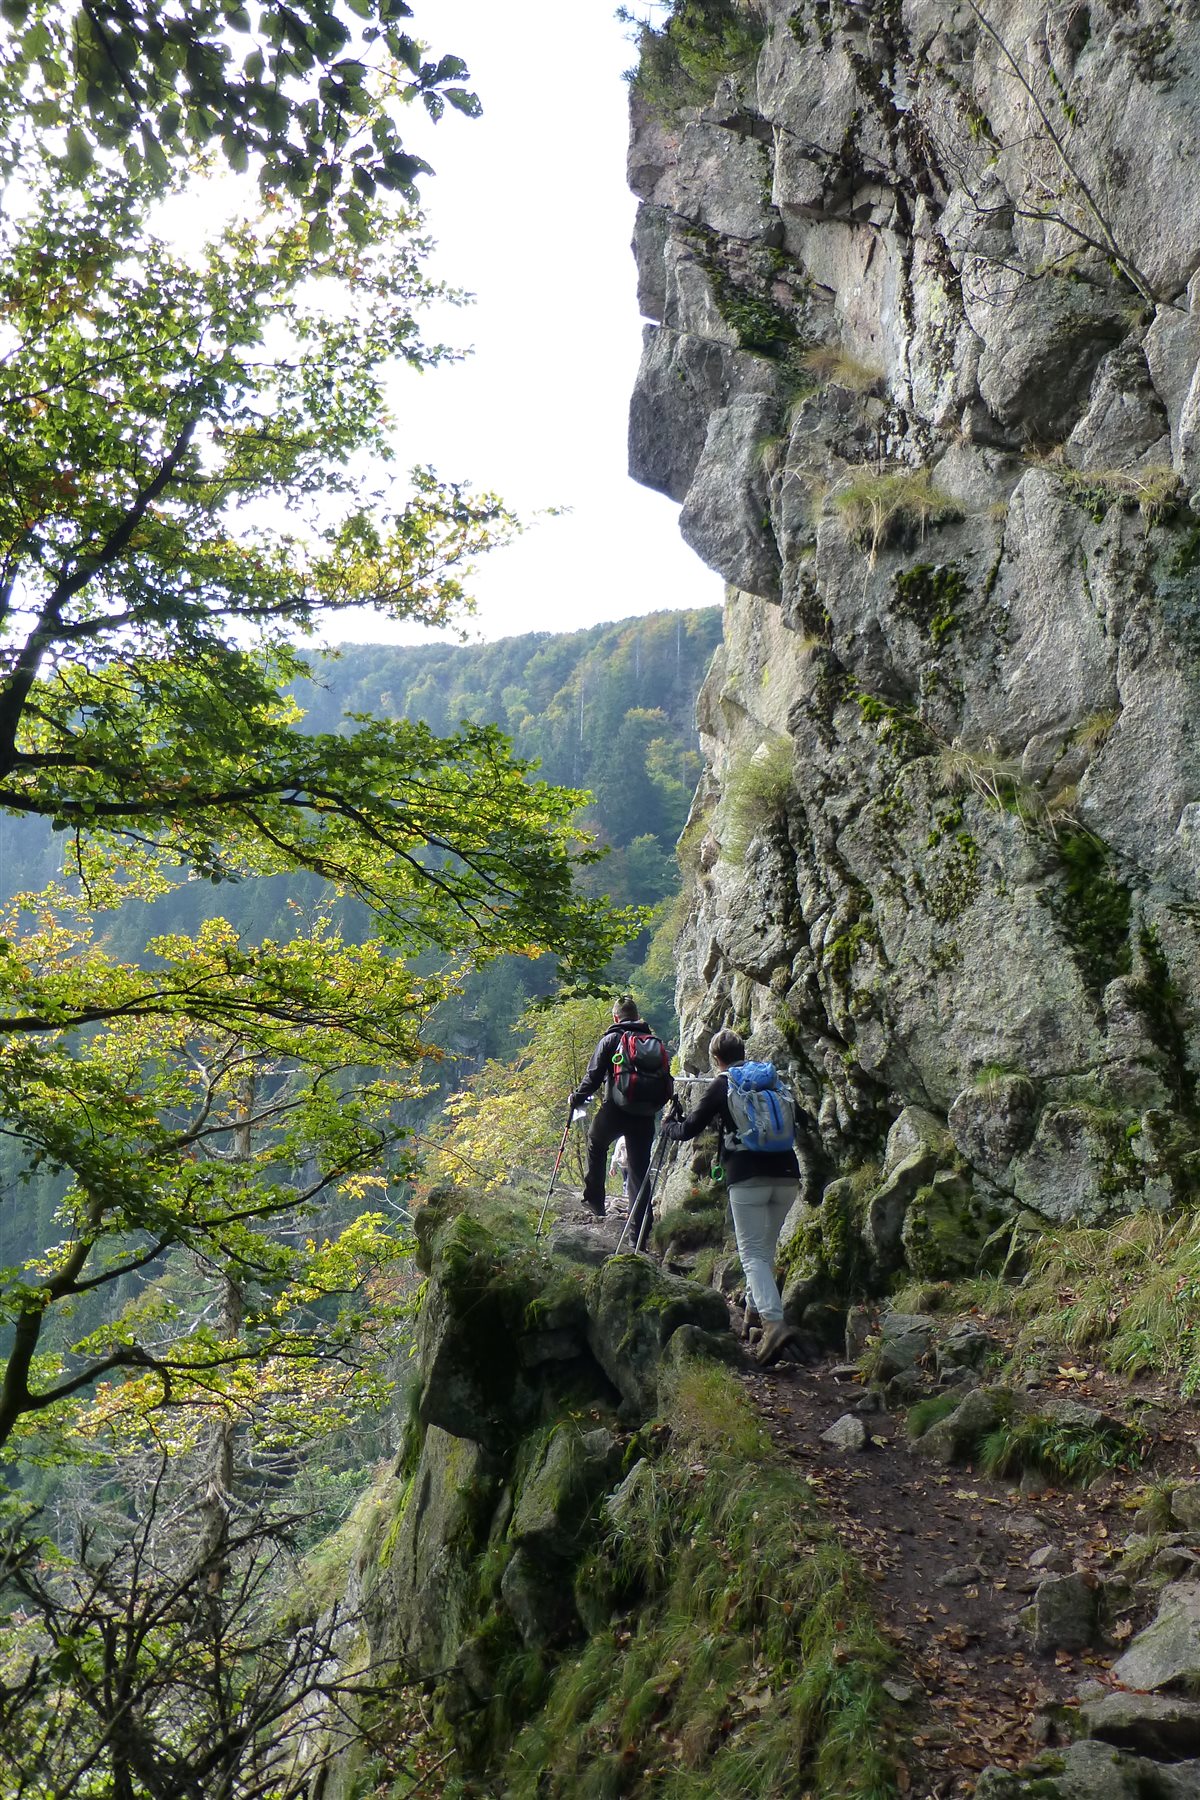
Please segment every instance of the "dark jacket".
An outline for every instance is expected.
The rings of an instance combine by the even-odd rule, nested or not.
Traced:
[[[625,1034],[630,1032],[642,1035],[656,1035],[642,1018],[613,1024],[599,1040],[584,1078],[571,1097],[572,1106],[580,1105],[605,1085],[605,1100],[611,1097],[613,1058]]]
[[[732,1186],[746,1181],[799,1178],[800,1169],[795,1150],[760,1152],[749,1152],[736,1144],[737,1127],[728,1104],[728,1081],[724,1072],[714,1078],[693,1110],[682,1119],[665,1121],[660,1128],[662,1136],[679,1140],[692,1140],[707,1128],[715,1126],[719,1130],[726,1185]],[[810,1128],[815,1124],[810,1115],[797,1105],[796,1110],[797,1128]]]

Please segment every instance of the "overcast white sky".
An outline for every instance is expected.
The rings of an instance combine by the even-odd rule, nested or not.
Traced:
[[[398,389],[399,454],[406,463],[431,462],[440,474],[494,489],[524,515],[552,505],[572,508],[570,515],[541,522],[513,546],[485,558],[472,585],[480,606],[472,632],[490,639],[535,630],[565,631],[658,609],[720,603],[722,583],[681,543],[674,504],[635,485],[626,475],[626,416],[642,339],[629,241],[635,205],[625,185],[626,85],[622,78],[634,52],[609,0],[422,0],[412,24],[437,52],[462,55],[486,110],[478,122],[451,113],[426,133],[415,113],[407,138],[436,168],[421,186],[431,228],[439,243],[436,273],[477,295],[475,305],[436,320],[427,335],[476,347],[467,361],[419,376],[404,373]],[[386,628],[346,616],[336,635],[359,641],[387,636]],[[392,630],[393,641],[428,635]]]

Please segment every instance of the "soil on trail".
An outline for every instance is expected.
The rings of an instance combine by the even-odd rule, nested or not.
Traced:
[[[1082,1653],[1036,1652],[1020,1614],[1047,1573],[1077,1571],[1096,1578],[1113,1573],[1145,1484],[1175,1475],[1194,1480],[1200,1472],[1200,1410],[1145,1383],[1122,1381],[1090,1366],[1065,1365],[1049,1374],[1043,1389],[1122,1416],[1136,1399],[1145,1430],[1148,1410],[1161,1420],[1141,1469],[1115,1474],[1087,1490],[1053,1489],[1030,1493],[963,1467],[946,1468],[911,1456],[904,1415],[877,1411],[861,1414],[870,1436],[864,1449],[843,1452],[822,1441],[822,1434],[865,1398],[860,1372],[832,1356],[809,1367],[790,1362],[762,1371],[747,1351],[743,1379],[777,1446],[822,1496],[833,1521],[875,1585],[876,1614],[898,1653],[891,1688],[909,1725],[913,1750],[904,1791],[910,1800],[966,1800],[980,1771],[991,1765],[1013,1768],[1070,1734],[1070,1710],[1084,1681],[1110,1682],[1107,1672],[1131,1633],[1148,1622],[1150,1608],[1130,1606],[1116,1621],[1108,1647]],[[595,1222],[579,1208],[589,1230],[614,1247],[624,1219],[610,1203],[609,1218]]]
[[[1049,1491],[1032,1498],[965,1468],[946,1470],[910,1456],[903,1420],[881,1411],[864,1419],[871,1434],[866,1450],[842,1453],[821,1442],[821,1434],[863,1395],[853,1376],[829,1364],[747,1372],[745,1381],[782,1452],[795,1460],[826,1502],[833,1519],[876,1586],[876,1615],[897,1648],[896,1691],[911,1726],[914,1753],[908,1790],[915,1800],[955,1800],[972,1792],[977,1774],[990,1764],[1013,1768],[1056,1739],[1056,1709],[1073,1701],[1082,1678],[1102,1678],[1117,1651],[1035,1655],[1018,1616],[1041,1577],[1029,1565],[1039,1552],[1054,1551],[1058,1567],[1107,1574],[1113,1548],[1130,1531],[1129,1494],[1144,1477],[1113,1481],[1085,1495]]]

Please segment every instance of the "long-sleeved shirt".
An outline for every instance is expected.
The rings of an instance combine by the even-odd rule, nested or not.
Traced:
[[[639,1018],[631,1021],[623,1021],[614,1025],[602,1035],[594,1052],[585,1075],[572,1097],[574,1103],[581,1104],[595,1093],[606,1083],[612,1083],[613,1058],[625,1034],[653,1035],[651,1028],[644,1020]]]
[[[662,1134],[670,1138],[689,1141],[709,1127],[716,1126],[720,1133],[726,1183],[729,1187],[746,1181],[795,1178],[799,1180],[800,1170],[795,1150],[756,1152],[746,1150],[737,1143],[737,1126],[729,1107],[727,1076],[723,1073],[715,1077],[694,1109],[681,1120],[666,1120],[660,1128]],[[811,1126],[813,1122],[808,1114],[796,1106],[797,1124]]]

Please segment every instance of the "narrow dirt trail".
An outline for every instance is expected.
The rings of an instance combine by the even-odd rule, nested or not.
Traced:
[[[824,1499],[839,1531],[875,1584],[877,1616],[897,1650],[896,1688],[913,1731],[912,1794],[922,1800],[956,1800],[971,1793],[977,1774],[990,1763],[1013,1768],[1053,1740],[1053,1710],[1072,1699],[1083,1676],[1101,1676],[1111,1658],[1100,1654],[1035,1656],[1018,1615],[1040,1577],[1030,1569],[1030,1557],[1049,1555],[1058,1566],[1107,1573],[1110,1543],[1128,1529],[1121,1486],[1080,1498],[1051,1492],[1031,1499],[967,1470],[946,1470],[910,1457],[902,1421],[882,1412],[866,1416],[870,1437],[865,1450],[839,1451],[821,1441],[821,1434],[862,1396],[863,1388],[829,1364],[747,1372],[744,1380],[778,1447],[795,1462]]]
[[[857,1370],[830,1357],[810,1367],[787,1362],[764,1372],[746,1351],[741,1377],[776,1446],[823,1498],[832,1520],[874,1584],[877,1616],[898,1653],[893,1686],[913,1734],[908,1800],[967,1800],[981,1770],[990,1765],[1014,1768],[1062,1736],[1061,1709],[1074,1701],[1082,1681],[1103,1681],[1125,1638],[1147,1620],[1145,1607],[1124,1612],[1108,1649],[1036,1652],[1020,1614],[1046,1574],[1080,1572],[1089,1582],[1112,1574],[1116,1557],[1132,1529],[1137,1493],[1151,1480],[1178,1473],[1195,1480],[1200,1464],[1200,1411],[1089,1367],[1048,1382],[1047,1389],[1119,1413],[1132,1393],[1161,1407],[1162,1428],[1142,1469],[1113,1475],[1086,1491],[1053,1489],[1031,1494],[966,1468],[946,1468],[910,1454],[904,1417],[877,1410],[860,1414],[868,1434],[865,1448],[842,1451],[822,1441],[823,1432],[862,1402],[866,1392]],[[624,1219],[616,1213],[597,1223],[569,1193],[562,1196],[572,1230],[580,1225],[614,1250]]]

